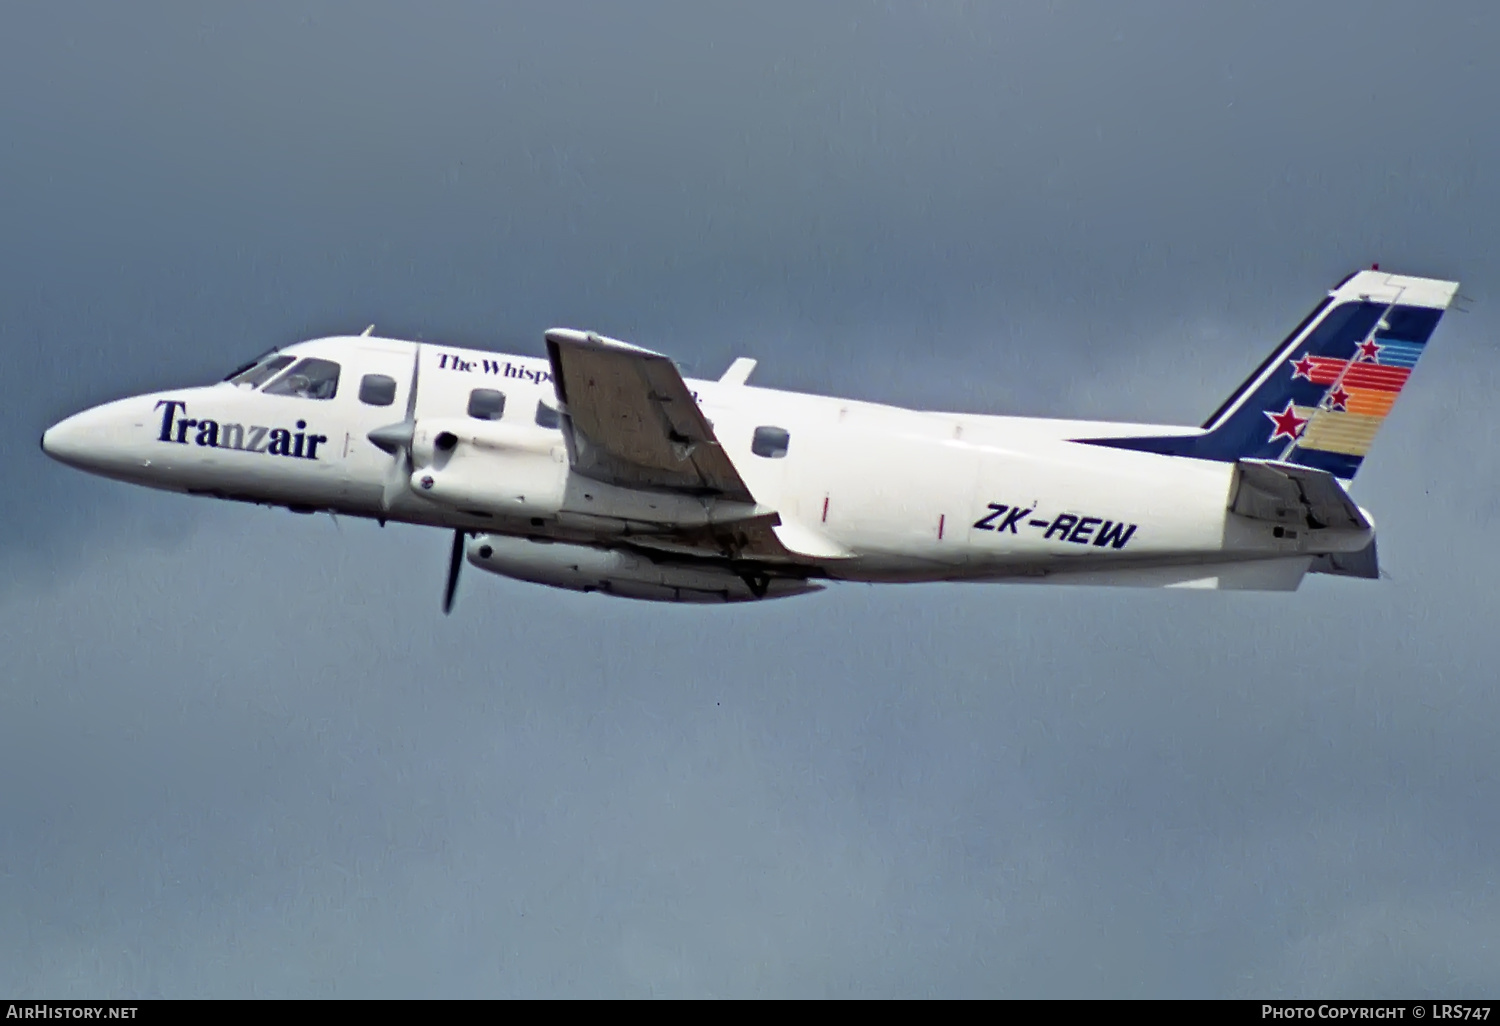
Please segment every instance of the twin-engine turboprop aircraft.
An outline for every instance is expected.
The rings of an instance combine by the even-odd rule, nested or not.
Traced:
[[[1458,286],[1454,283],[1368,270],[1340,282],[1201,428],[929,412],[748,386],[754,360],[738,359],[718,381],[685,381],[668,357],[588,332],[548,330],[546,360],[359,335],[318,339],[271,351],[217,384],[151,393],[97,406],[54,425],[41,437],[44,451],[64,463],[118,480],[193,494],[447,528],[455,533],[444,607],[450,609],[462,557],[483,570],[555,587],[672,602],[727,602],[791,596],[821,589],[827,581],[905,582],[954,580],[1293,590],[1307,572],[1378,577],[1374,525],[1345,490]]]

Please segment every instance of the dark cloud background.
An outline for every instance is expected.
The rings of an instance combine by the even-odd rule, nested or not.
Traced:
[[[1316,5],[663,4],[8,4],[0,15],[0,350],[4,351],[0,739],[0,992],[40,996],[823,995],[1491,995],[1500,986],[1496,658],[1494,245],[1498,10],[1484,3]],[[735,354],[760,358],[760,382],[917,405],[1197,423],[1335,279],[1375,259],[1393,270],[1461,277],[1472,313],[1449,315],[1355,489],[1380,520],[1386,582],[1310,579],[1296,595],[1223,595],[973,586],[861,587],[749,609],[673,609],[564,594],[470,572],[452,619],[439,615],[444,536],[138,492],[50,464],[35,447],[42,427],[75,409],[133,391],[212,379],[270,344],[359,328],[534,353],[551,324],[592,327],[675,354],[689,371],[715,376]]]

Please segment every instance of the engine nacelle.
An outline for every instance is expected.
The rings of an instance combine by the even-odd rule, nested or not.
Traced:
[[[418,421],[411,437],[411,452],[414,468],[408,487],[419,496],[453,509],[509,518],[554,518],[571,526],[624,533],[631,525],[693,527],[738,521],[772,512],[754,504],[621,486],[572,474],[565,445],[557,432],[530,425],[462,419],[433,419]]]
[[[419,422],[413,438],[412,455],[416,468],[409,483],[413,491],[429,500],[458,509],[477,510],[504,516],[553,516],[563,505],[569,471],[565,447],[556,433],[536,426],[469,420],[432,420]]]
[[[707,603],[750,601],[760,598],[781,598],[822,590],[823,585],[805,580],[772,578],[759,596],[742,577],[724,570],[656,563],[645,556],[620,550],[493,535],[480,535],[468,545],[468,560],[477,567],[501,575],[558,588],[664,602]]]

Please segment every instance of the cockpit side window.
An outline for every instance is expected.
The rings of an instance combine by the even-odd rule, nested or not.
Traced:
[[[226,379],[238,386],[251,389],[256,388],[291,364],[294,358],[290,356],[266,354],[254,362],[240,369]]]
[[[304,358],[291,367],[286,373],[263,390],[265,394],[283,395],[320,400],[332,399],[337,391],[340,367],[336,362],[318,358]]]
[[[502,419],[505,405],[505,395],[501,392],[492,389],[476,388],[470,392],[467,410],[469,416],[476,419],[493,421]]]
[[[554,429],[560,429],[560,415],[557,409],[549,405],[544,401],[538,401],[535,417],[535,423],[543,428]]]
[[[380,374],[366,374],[361,380],[359,394],[359,398],[362,403],[373,406],[390,406],[394,401],[397,385],[395,378]]]

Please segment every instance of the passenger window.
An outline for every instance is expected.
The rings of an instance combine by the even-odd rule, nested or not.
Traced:
[[[557,409],[549,405],[544,401],[539,401],[536,409],[535,420],[537,425],[550,429],[558,429],[560,425],[560,415]]]
[[[789,446],[789,431],[778,427],[762,426],[755,430],[752,443],[752,451],[755,455],[767,458],[781,458],[786,456]]]
[[[337,390],[340,369],[339,364],[328,360],[313,358],[307,358],[299,361],[285,374],[263,390],[267,394],[294,396],[303,398],[324,400],[333,398]]]
[[[228,380],[239,386],[252,389],[268,380],[291,364],[294,358],[290,356],[279,356],[253,364],[231,376]]]
[[[468,415],[476,419],[493,421],[502,419],[505,403],[505,395],[501,392],[490,389],[478,388],[471,391],[467,409]]]
[[[361,379],[359,399],[362,403],[373,406],[390,406],[394,401],[397,385],[394,377],[378,374],[368,374]]]

